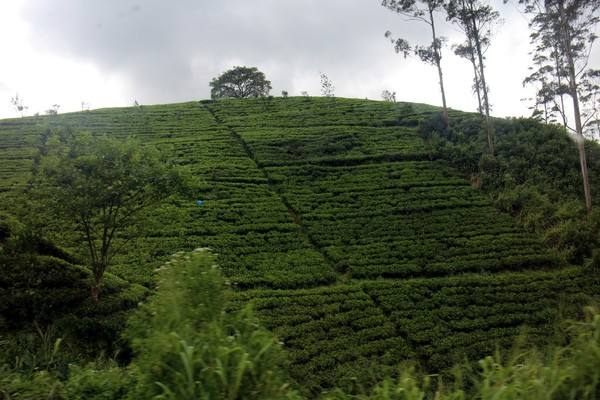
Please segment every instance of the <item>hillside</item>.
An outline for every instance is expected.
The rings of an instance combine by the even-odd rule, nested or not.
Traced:
[[[338,385],[351,385],[352,377],[360,374],[366,383],[392,371],[401,360],[419,360],[429,371],[439,371],[466,357],[475,358],[494,351],[497,346],[510,346],[526,324],[531,339],[543,342],[549,338],[559,302],[574,304],[591,290],[580,267],[570,266],[536,234],[522,229],[509,214],[502,213],[422,134],[423,122],[437,109],[425,105],[342,99],[289,98],[285,99],[229,100],[100,110],[54,116],[0,121],[0,189],[4,208],[10,208],[11,198],[25,183],[38,144],[47,129],[63,126],[114,136],[134,135],[145,144],[161,148],[180,164],[188,166],[203,184],[196,198],[180,198],[156,212],[146,231],[117,262],[110,272],[130,282],[152,286],[153,270],[170,254],[199,247],[210,247],[235,291],[234,304],[252,302],[262,321],[274,332],[288,350],[292,376],[311,392]],[[78,254],[77,241],[62,232],[53,235]]]

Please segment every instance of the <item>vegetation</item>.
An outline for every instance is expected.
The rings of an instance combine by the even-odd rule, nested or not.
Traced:
[[[392,92],[386,89],[387,90],[383,90],[381,96],[384,101],[392,102],[395,103],[396,101],[396,92]]]
[[[591,47],[596,38],[594,30],[599,20],[597,13],[600,6],[599,1],[552,1],[544,2],[521,0],[527,12],[533,15],[530,25],[532,30],[531,38],[535,46],[535,59],[538,69],[527,80],[538,81],[542,84],[543,101],[544,105],[560,97],[561,103],[554,109],[562,114],[564,126],[568,127],[563,99],[564,94],[571,96],[580,163],[581,173],[584,189],[586,210],[591,213],[592,203],[584,139],[584,129],[596,116],[596,97],[599,87],[594,81],[599,72],[588,68],[588,61]],[[580,108],[586,103],[591,103],[591,109],[586,112]],[[550,82],[546,79],[549,74]]]
[[[320,77],[321,93],[323,97],[335,97],[335,88],[332,81],[329,78],[326,74],[322,73],[320,73]]]
[[[231,98],[242,98],[267,96],[271,89],[271,82],[267,80],[264,74],[255,67],[244,67],[237,66],[223,73],[218,77],[213,79],[210,83],[212,99]]]
[[[474,88],[478,98],[479,106],[479,112],[485,116],[486,128],[489,154],[494,154],[494,139],[493,127],[490,118],[490,112],[489,89],[485,73],[485,54],[491,42],[492,30],[500,15],[489,5],[477,0],[450,0],[445,5],[447,13],[447,18],[460,28],[467,40],[454,51],[471,61],[474,71]]]
[[[24,105],[24,99],[17,94],[13,97],[11,97],[10,101],[12,105],[16,112],[20,113],[22,117],[24,116],[24,112],[28,109],[28,107]]]
[[[594,249],[598,247],[600,229],[598,212],[587,214],[578,184],[579,160],[575,153],[576,146],[563,129],[557,126],[548,126],[528,119],[494,120],[498,136],[498,144],[495,160],[484,155],[485,144],[481,135],[481,122],[470,116],[457,114],[449,130],[438,137],[434,134],[431,140],[439,150],[442,157],[451,161],[465,176],[490,196],[497,208],[513,215],[525,229],[540,234],[548,245],[558,250],[567,262],[582,265],[585,259],[591,257]],[[600,172],[598,163],[599,149],[595,142],[586,142],[590,173],[593,178]],[[422,129],[430,129],[436,122],[430,121],[422,125]],[[552,151],[561,154],[560,160],[553,156]],[[592,187],[592,195],[597,195],[597,189]]]
[[[381,5],[392,11],[407,17],[411,20],[422,22],[428,25],[431,30],[432,38],[431,44],[427,46],[411,46],[407,40],[401,38],[397,39],[392,38],[392,34],[389,30],[385,33],[385,37],[390,39],[394,46],[395,51],[404,55],[405,59],[412,52],[423,62],[436,66],[438,73],[440,89],[442,100],[443,117],[446,124],[448,123],[448,111],[446,101],[446,95],[444,87],[443,74],[441,63],[442,55],[441,51],[444,40],[444,38],[437,35],[434,13],[438,12],[444,8],[444,0],[383,0]]]
[[[133,366],[139,377],[133,398],[194,399],[266,399],[285,398],[290,391],[289,385],[285,384],[282,366],[284,360],[282,350],[271,335],[259,325],[250,308],[246,307],[238,313],[224,313],[228,294],[224,289],[225,283],[218,268],[206,250],[199,249],[189,254],[180,254],[161,267],[157,295],[139,309],[131,320],[127,335],[131,340],[136,356]]]
[[[62,374],[57,367],[64,359],[59,340],[40,347],[36,355],[44,363],[29,371],[4,364],[0,378],[0,395],[7,399],[140,399],[290,399],[299,400],[308,397],[295,389],[285,372],[285,356],[280,343],[262,327],[247,306],[237,312],[225,312],[232,294],[209,253],[203,248],[190,253],[177,255],[160,268],[156,294],[131,317],[127,333],[135,350],[133,362],[127,367],[120,367],[111,361],[98,360],[83,367],[70,364]],[[361,399],[366,400],[438,398],[442,399],[596,399],[600,390],[599,358],[600,334],[600,314],[589,308],[585,322],[565,324],[565,339],[563,344],[542,352],[517,344],[510,353],[496,353],[482,359],[475,365],[460,364],[455,367],[453,376],[446,377],[423,375],[413,366],[402,364],[396,377],[387,377],[372,388],[354,388],[360,393],[352,395],[338,388],[318,395],[321,400]]]
[[[494,120],[497,130],[496,157],[487,156],[487,135],[480,115],[451,111],[448,130],[436,107],[417,104],[338,99],[292,97],[269,99],[229,99],[169,105],[88,111],[54,116],[0,121],[0,206],[14,216],[19,192],[27,190],[40,141],[47,131],[61,126],[117,138],[136,137],[139,151],[157,147],[168,162],[187,167],[199,184],[198,192],[172,196],[148,212],[139,235],[131,238],[127,253],[115,254],[98,303],[90,299],[85,290],[94,278],[84,265],[85,245],[72,231],[60,229],[63,216],[40,232],[10,217],[10,240],[2,243],[7,273],[0,274],[0,298],[9,299],[18,292],[24,319],[3,308],[0,328],[6,348],[6,382],[50,382],[63,388],[70,384],[72,368],[79,368],[81,385],[96,376],[108,379],[122,371],[114,389],[144,397],[218,390],[214,374],[196,369],[188,381],[181,354],[199,365],[220,356],[224,365],[236,365],[273,340],[260,328],[255,336],[231,334],[257,322],[245,308],[250,303],[259,321],[274,334],[285,355],[274,347],[261,369],[248,369],[248,386],[285,396],[298,394],[282,389],[286,382],[307,396],[336,396],[336,387],[347,393],[368,393],[371,386],[383,381],[379,394],[405,384],[430,393],[443,378],[445,394],[453,387],[451,367],[467,358],[472,361],[511,346],[525,331],[524,348],[552,346],[558,338],[564,346],[568,338],[557,328],[561,313],[573,318],[597,296],[597,221],[583,210],[576,180],[579,166],[573,144],[562,128],[527,120]],[[36,369],[23,369],[14,361],[25,346],[16,338],[21,331],[37,339],[36,323],[46,335],[46,348],[33,338],[31,347],[50,355],[58,337],[60,362],[51,357]],[[203,252],[172,264],[179,267],[154,272],[172,253],[210,246],[230,288],[222,297],[205,284],[221,285],[217,275],[203,274],[203,265],[212,263]],[[67,301],[37,312],[30,311],[44,303],[24,301],[63,292]],[[128,315],[150,290],[156,294],[131,320],[125,341],[118,341]],[[9,250],[5,243],[35,243],[28,232],[53,249],[51,254],[41,245],[26,251]],[[456,386],[470,395],[482,370],[474,369]],[[591,177],[600,175],[598,145],[588,144]],[[268,370],[283,374],[258,385],[254,379]],[[402,361],[412,361],[414,375],[397,370]],[[223,298],[213,313],[199,305]],[[427,386],[421,377],[439,373]],[[26,278],[25,274],[48,277],[48,281]],[[230,369],[221,371],[230,383]],[[504,358],[495,361],[512,369]],[[174,270],[187,271],[184,280]],[[164,387],[146,384],[160,380]],[[216,343],[209,350],[198,345]],[[535,365],[549,365],[545,358]]]
[[[89,264],[93,273],[92,297],[97,301],[103,275],[110,265],[111,260],[133,236],[130,228],[141,223],[141,213],[151,207],[157,207],[161,201],[181,191],[185,187],[183,173],[161,161],[158,153],[148,148],[140,148],[139,144],[131,140],[123,141],[109,137],[94,137],[90,135],[74,135],[71,130],[47,136],[34,163],[34,173],[29,192],[42,208],[54,213],[46,216],[55,215],[69,223],[68,227],[80,233],[88,248]]]

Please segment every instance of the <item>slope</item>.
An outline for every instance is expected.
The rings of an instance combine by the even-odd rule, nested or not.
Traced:
[[[486,198],[435,152],[417,131],[417,124],[436,110],[430,106],[343,99],[269,98],[112,109],[0,122],[0,188],[7,199],[25,182],[37,141],[43,140],[45,129],[65,126],[116,136],[134,135],[146,144],[162,148],[181,164],[188,165],[203,184],[197,198],[181,198],[157,211],[143,236],[118,260],[112,272],[130,281],[152,285],[152,270],[172,252],[207,246],[217,252],[219,263],[235,289],[235,304],[252,302],[265,323],[276,333],[289,351],[292,374],[306,390],[316,392],[334,386],[348,386],[375,381],[405,359],[417,360],[429,370],[438,371],[467,356],[475,357],[511,343],[526,323],[534,340],[546,340],[561,297],[574,304],[588,289],[580,269],[567,266],[535,236],[518,228],[510,217],[497,211]],[[77,242],[63,233],[57,235],[77,250]]]

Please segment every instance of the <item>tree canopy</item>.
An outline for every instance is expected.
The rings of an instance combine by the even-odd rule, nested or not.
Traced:
[[[588,125],[598,120],[598,103],[597,98],[600,87],[597,82],[600,71],[589,68],[589,59],[592,46],[597,37],[595,30],[600,18],[598,14],[600,7],[600,1],[596,0],[585,1],[571,0],[548,0],[543,2],[535,0],[519,0],[532,17],[530,24],[531,32],[530,36],[534,48],[533,73],[525,79],[525,83],[537,83],[536,105],[543,105],[546,120],[552,118],[552,113],[557,112],[561,115],[564,126],[576,132],[586,207],[591,213],[592,203],[585,148],[584,131]],[[564,99],[565,94],[571,97],[575,128],[570,127],[566,118]]]
[[[255,67],[237,66],[223,73],[218,77],[213,79],[210,83],[212,99],[229,98],[243,98],[267,96],[271,89],[271,82],[267,80],[264,74]]]
[[[34,164],[31,198],[45,210],[63,219],[71,229],[81,234],[86,245],[94,280],[92,295],[97,299],[102,278],[112,258],[136,234],[127,230],[139,222],[141,212],[156,206],[163,200],[189,187],[185,172],[166,162],[157,150],[146,146],[142,146],[133,139],[121,140],[106,136],[94,136],[87,134],[75,134],[69,130],[51,133],[46,143],[42,146]]]

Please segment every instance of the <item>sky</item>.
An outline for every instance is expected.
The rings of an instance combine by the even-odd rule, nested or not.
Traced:
[[[427,25],[409,21],[381,6],[378,0],[12,0],[0,3],[0,51],[4,58],[0,66],[0,118],[18,116],[10,101],[17,93],[27,107],[25,114],[43,113],[54,104],[60,105],[59,112],[132,105],[134,101],[144,104],[170,103],[210,98],[209,80],[237,65],[255,66],[266,74],[273,86],[272,95],[279,95],[283,89],[295,96],[306,90],[311,95],[320,95],[320,72],[325,73],[333,83],[337,97],[380,99],[382,90],[395,91],[398,100],[441,105],[436,68],[397,54],[384,34],[388,29],[397,37],[403,37],[415,44],[427,44],[431,40]],[[491,4],[501,13],[502,23],[497,26],[487,55],[487,75],[493,114],[499,117],[529,115],[529,103],[520,100],[532,96],[532,89],[521,86],[530,62],[527,20],[514,3],[504,4],[502,0],[491,0]],[[468,62],[453,55],[449,46],[462,41],[462,33],[438,16],[439,32],[449,40],[442,59],[448,104],[452,109],[476,110],[476,100],[471,92],[472,68]],[[592,54],[592,64],[600,60],[600,51]]]

